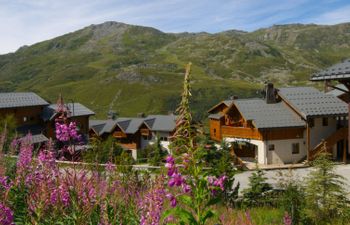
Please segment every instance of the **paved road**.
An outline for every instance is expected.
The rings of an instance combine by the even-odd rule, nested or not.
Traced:
[[[242,173],[235,176],[235,183],[239,182],[240,184],[240,192],[244,189],[248,187],[249,180],[248,179],[254,171],[247,171]],[[350,192],[350,165],[337,165],[335,169],[335,172],[345,177],[346,179],[347,186],[346,187],[349,192]],[[288,169],[279,169],[277,170],[265,170],[265,176],[269,179],[266,181],[274,186],[275,186],[277,182],[278,177],[277,172],[278,174],[278,171],[288,172]],[[294,176],[300,179],[304,179],[313,168],[309,167],[310,168],[304,168],[292,169],[292,174],[293,172]]]

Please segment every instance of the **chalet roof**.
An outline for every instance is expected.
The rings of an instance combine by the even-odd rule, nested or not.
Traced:
[[[133,134],[137,132],[140,127],[143,123],[144,122],[144,118],[126,118],[129,122],[129,123],[126,129],[125,128],[125,133],[129,134]],[[119,120],[121,119],[123,118],[119,118]],[[118,123],[119,125],[119,122]]]
[[[239,99],[234,101],[234,103],[242,115],[246,120],[252,120],[255,127],[259,129],[270,128],[295,127],[304,127],[306,123],[283,102],[276,103],[272,104],[267,104],[265,100],[261,99]]]
[[[17,132],[18,132],[23,135],[27,135],[29,132],[32,136],[32,142],[33,144],[45,142],[49,140],[46,136],[42,134],[44,127],[43,127],[39,125],[24,125],[16,128]],[[20,138],[21,139],[24,137]]]
[[[216,114],[210,114],[209,117],[211,119],[217,119],[217,120],[223,117],[225,115],[218,113]]]
[[[216,108],[222,104],[224,104],[228,107],[231,106],[232,102],[233,104],[233,100],[224,100],[220,102],[214,106],[210,109],[209,108],[208,113],[210,113]]]
[[[174,115],[148,115],[144,120],[145,122],[152,131],[160,131],[171,132],[175,130],[176,124],[176,116]]]
[[[88,116],[96,114],[94,112],[83,105],[79,103],[73,103],[75,104],[69,103],[67,104],[66,105],[68,109],[69,109],[71,113],[70,117],[84,116]],[[57,112],[56,113],[57,105],[58,104],[52,104],[45,107],[42,114],[42,117],[44,121],[51,120],[56,116]]]
[[[347,104],[335,96],[323,93],[312,87],[290,87],[288,88],[280,88],[278,93],[281,98],[285,101],[305,119],[308,117],[327,116],[346,116],[348,113],[348,109]]]
[[[99,135],[101,135],[105,133],[109,133],[112,132],[115,127],[117,123],[117,121],[113,120],[89,120],[89,128],[92,128]]]
[[[32,144],[36,144],[46,142],[49,140],[45,135],[41,134],[35,134],[37,135],[32,135],[31,138],[31,142]],[[22,137],[22,138],[19,139],[21,140],[25,138],[26,137]]]
[[[0,108],[14,108],[19,107],[38,106],[43,106],[48,105],[50,104],[36,94],[32,92],[12,92],[10,93],[0,93]]]
[[[325,93],[331,95],[338,97],[344,94],[346,94],[346,93],[342,91],[337,89],[334,89]],[[343,84],[339,84],[337,85],[336,86],[336,87],[346,91],[348,91],[347,87]]]
[[[107,133],[111,133],[115,128],[115,126],[119,126],[126,134],[133,134],[137,132],[144,122],[152,131],[165,131],[172,132],[175,128],[175,121],[176,117],[173,115],[150,115],[145,118],[118,118],[115,120],[89,120],[89,127],[93,129],[100,135]]]
[[[334,65],[326,69],[312,75],[310,80],[314,81],[331,80],[338,80],[349,79],[350,77],[350,57],[349,59],[345,60],[342,62]]]

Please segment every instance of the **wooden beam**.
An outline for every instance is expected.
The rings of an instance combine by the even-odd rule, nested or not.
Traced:
[[[346,144],[346,139],[344,139],[343,142],[343,161],[346,165],[347,159],[347,154],[346,149],[347,151]]]
[[[308,119],[307,121],[307,125],[306,129],[307,129],[306,135],[306,139],[307,143],[306,142],[307,146],[307,161],[310,161],[310,153],[311,149],[310,144],[310,127]]]

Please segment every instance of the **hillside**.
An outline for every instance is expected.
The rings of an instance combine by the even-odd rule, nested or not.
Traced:
[[[165,33],[153,28],[129,25],[115,22],[107,22],[97,25],[91,25],[75,32],[29,46],[24,46],[14,53],[4,55],[0,55],[0,91],[35,91],[45,98],[54,102],[60,92],[66,100],[82,102],[98,113],[97,117],[103,118],[110,108],[122,115],[135,116],[138,112],[153,113],[166,113],[173,110],[181,92],[184,66],[190,60],[193,64],[193,104],[197,117],[203,117],[207,109],[219,100],[232,95],[243,97],[253,96],[263,83],[268,80],[283,85],[301,85],[306,83],[310,74],[318,70],[350,56],[350,23],[329,26],[296,24],[290,25],[278,25],[252,32],[247,32],[232,30],[213,34],[205,33]]]

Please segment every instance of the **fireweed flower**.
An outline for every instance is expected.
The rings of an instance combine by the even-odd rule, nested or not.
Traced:
[[[174,207],[178,204],[177,203],[176,199],[174,195],[170,193],[166,194],[166,197],[169,199],[170,203],[171,206]]]
[[[166,194],[164,187],[163,182],[164,184],[164,177],[162,176],[158,179],[156,179],[156,183],[153,186],[143,197],[143,198],[139,204],[141,211],[141,216],[140,225],[158,225],[160,220],[164,202],[165,192]]]
[[[5,177],[0,177],[0,187],[2,187],[6,190],[4,191],[8,191],[13,185],[13,182],[10,180],[9,179],[7,176],[3,176]]]
[[[12,210],[0,202],[0,224],[3,225],[14,225],[13,218],[14,220],[14,218]]]
[[[31,177],[26,177],[30,172],[32,168],[31,166],[32,156],[33,147],[32,144],[32,137],[29,133],[28,135],[21,139],[19,157],[17,163],[17,167],[16,174],[17,172],[16,182],[17,184],[22,181],[26,181],[26,183],[30,182]]]

